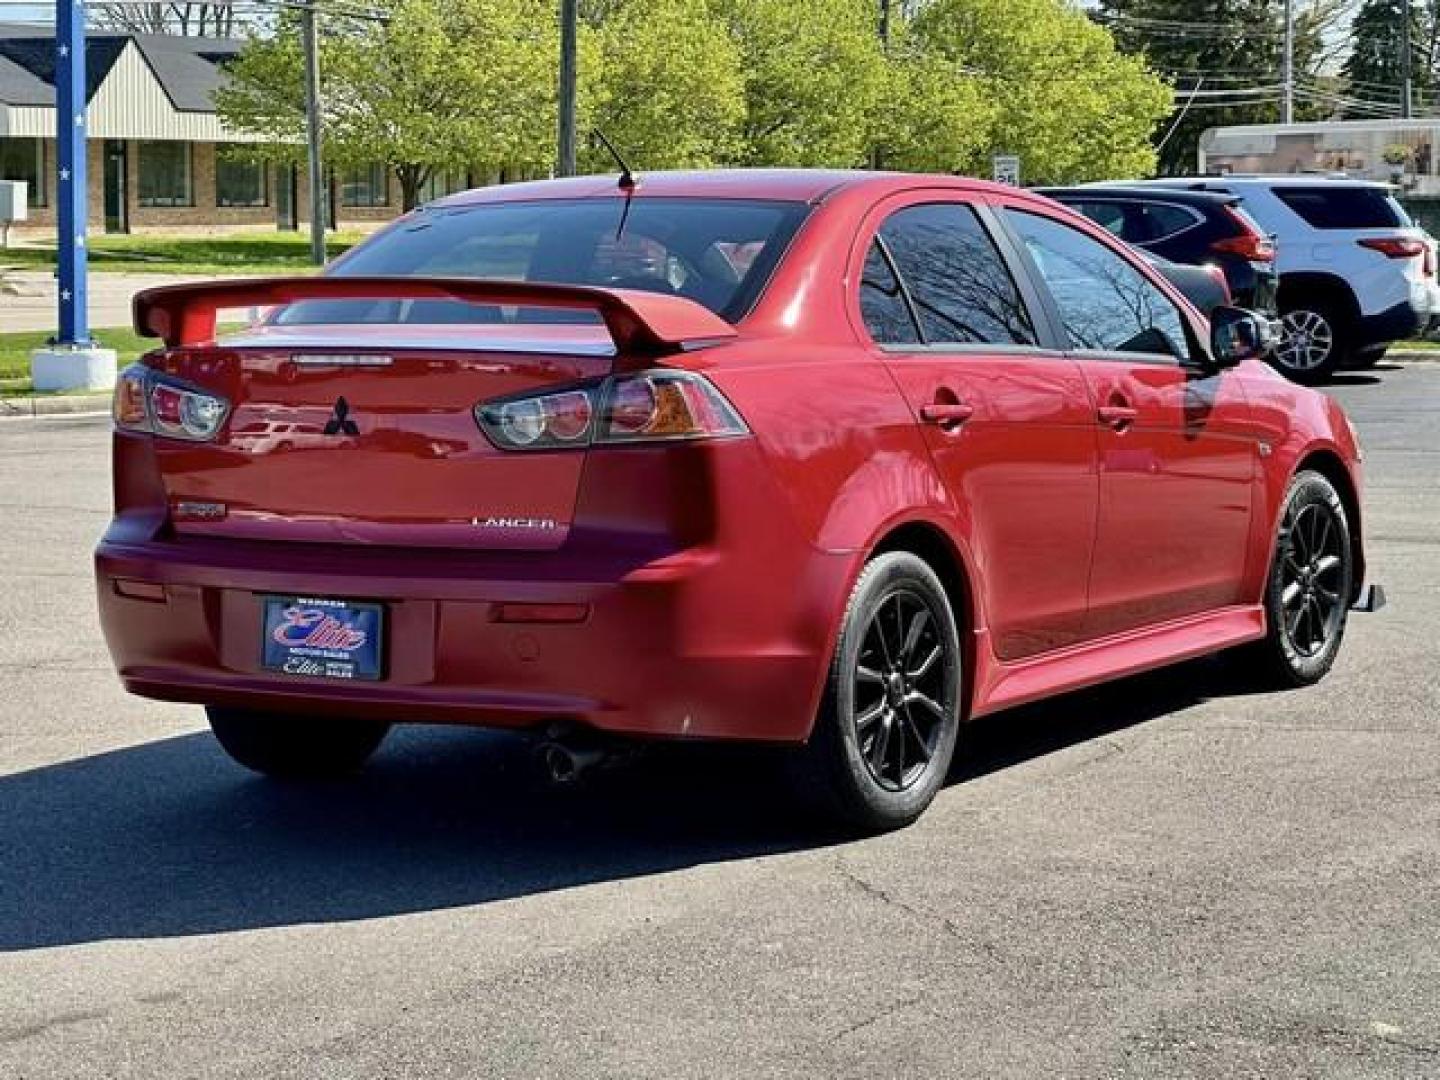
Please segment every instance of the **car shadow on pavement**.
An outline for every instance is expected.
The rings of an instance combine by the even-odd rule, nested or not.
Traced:
[[[0,952],[114,939],[180,936],[288,925],[352,920],[478,904],[580,885],[842,842],[847,838],[807,821],[785,790],[775,753],[720,746],[668,746],[604,773],[574,791],[541,784],[528,744],[515,737],[462,729],[411,728],[397,731],[365,772],[353,781],[307,786],[278,784],[253,777],[227,760],[207,733],[184,735],[0,778]],[[986,718],[971,725],[960,782],[1163,715],[1221,689],[1214,662],[1201,662]]]

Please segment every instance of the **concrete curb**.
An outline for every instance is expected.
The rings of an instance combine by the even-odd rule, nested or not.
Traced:
[[[49,416],[67,416],[109,413],[113,396],[109,393],[94,394],[73,394],[16,398],[0,398],[0,418],[35,418]]]
[[[1414,363],[1440,363],[1440,349],[1416,350],[1390,349],[1386,354],[1381,363],[1395,362]]]

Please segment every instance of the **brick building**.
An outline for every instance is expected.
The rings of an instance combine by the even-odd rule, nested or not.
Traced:
[[[152,35],[96,32],[87,39],[87,108],[90,229],[95,232],[210,232],[265,228],[297,228],[308,220],[309,193],[303,168],[260,164],[239,154],[252,137],[226,129],[214,111],[213,94],[224,78],[223,64],[241,48],[236,41]],[[48,28],[0,23],[0,178],[27,181],[30,217],[15,233],[49,234],[55,226],[54,41]],[[341,172],[331,177],[332,215],[343,227],[386,221],[400,213],[400,184],[387,168],[378,166]],[[464,177],[438,177],[427,196],[466,186]]]

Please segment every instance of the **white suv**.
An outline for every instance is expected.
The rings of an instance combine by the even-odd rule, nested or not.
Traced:
[[[1150,184],[1223,192],[1241,196],[1245,211],[1276,239],[1276,269],[1280,277],[1278,304],[1285,332],[1271,362],[1289,377],[1304,382],[1318,381],[1342,365],[1366,366],[1380,360],[1389,344],[1425,332],[1440,314],[1440,286],[1437,282],[1435,242],[1412,221],[1385,185],[1354,180],[1300,175],[1266,176],[1239,175],[1146,181]]]

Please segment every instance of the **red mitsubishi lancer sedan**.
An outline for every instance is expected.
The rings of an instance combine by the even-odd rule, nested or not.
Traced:
[[[786,743],[797,771],[835,814],[864,829],[909,823],[937,794],[968,719],[1099,681],[1237,646],[1281,684],[1312,684],[1333,665],[1351,607],[1375,607],[1361,546],[1360,446],[1335,402],[1276,376],[1260,359],[1265,328],[1246,312],[1220,308],[1209,323],[1134,252],[1077,214],[1026,192],[958,178],[820,171],[723,171],[546,181],[460,193],[405,216],[312,279],[233,281],[149,290],[135,300],[136,328],[164,344],[123,373],[114,401],[115,516],[96,554],[101,622],[124,686],[142,696],[204,705],[217,739],[236,761],[266,774],[301,777],[356,770],[397,722],[444,722],[526,730],[545,740],[556,775],[568,775],[600,748],[662,738]],[[216,338],[219,312],[263,308],[250,330]]]

